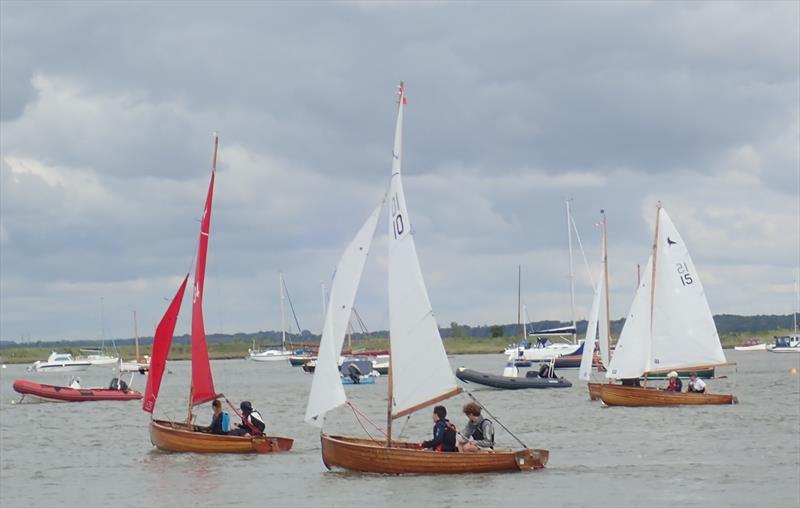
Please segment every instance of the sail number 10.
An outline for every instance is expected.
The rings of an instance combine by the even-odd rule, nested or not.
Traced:
[[[676,265],[679,278],[683,286],[691,285],[694,281],[692,276],[689,272],[688,267],[685,263],[677,263]]]
[[[392,223],[393,225],[393,230],[394,238],[396,239],[403,234],[405,230],[403,216],[400,212],[399,200],[396,193],[391,199],[391,212],[393,219]]]

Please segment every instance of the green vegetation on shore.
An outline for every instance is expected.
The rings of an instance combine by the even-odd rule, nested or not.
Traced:
[[[510,337],[479,338],[469,337],[447,337],[443,340],[447,354],[474,354],[502,352],[509,343],[518,341],[520,337]],[[9,364],[20,363],[31,363],[37,360],[45,360],[54,348],[40,347],[13,347],[0,350],[0,362]],[[224,342],[208,342],[209,358],[218,359],[245,358],[252,343],[242,341]],[[756,338],[768,344],[772,343],[774,335],[788,335],[792,330],[780,329],[756,333],[734,332],[721,334],[720,337],[723,348],[732,348],[751,338]],[[353,341],[353,352],[389,349],[388,338],[370,338]],[[187,344],[173,344],[169,356],[169,360],[186,360],[191,358],[191,346]],[[124,360],[132,360],[136,354],[133,346],[119,346],[117,350]],[[60,347],[58,351],[72,354],[76,357],[80,355],[79,347]],[[140,346],[140,355],[150,355],[151,346]]]

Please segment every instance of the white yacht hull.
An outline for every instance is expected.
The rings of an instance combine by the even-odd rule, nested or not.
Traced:
[[[41,363],[37,362],[28,369],[34,372],[77,372],[86,371],[92,364],[88,362],[77,362],[58,364],[49,364],[46,362]]]
[[[294,354],[290,351],[269,350],[262,352],[257,353],[255,352],[250,352],[247,357],[248,360],[256,361],[261,362],[267,362],[282,361],[287,359]]]
[[[737,351],[766,351],[767,349],[767,344],[756,344],[758,345],[746,346],[736,346],[733,348]]]
[[[523,359],[534,362],[541,362],[546,361],[563,356],[572,354],[576,352],[581,344],[563,344],[559,343],[540,348],[533,347],[528,349],[517,350],[509,355],[509,360]],[[520,350],[523,356],[519,356]]]

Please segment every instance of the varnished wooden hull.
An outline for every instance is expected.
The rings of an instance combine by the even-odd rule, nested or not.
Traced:
[[[544,468],[548,460],[550,451],[537,449],[507,450],[498,450],[478,453],[436,452],[420,449],[418,443],[396,442],[388,449],[385,444],[367,439],[322,434],[321,439],[323,461],[328,469],[337,467],[360,472],[398,474],[451,474],[514,471],[521,471]]]
[[[290,450],[293,444],[293,439],[273,436],[239,436],[219,435],[196,431],[197,427],[178,422],[174,422],[159,420],[152,420],[150,424],[150,436],[152,444],[162,450],[175,452],[214,453],[270,453]]]
[[[734,404],[739,401],[733,395],[727,394],[701,393],[682,393],[670,392],[653,388],[623,386],[615,384],[599,384],[600,399],[608,406],[626,406],[630,407],[653,406],[662,406],[724,404]]]
[[[594,401],[596,400],[600,400],[600,386],[602,386],[602,383],[594,383],[590,382],[587,384],[590,398],[590,400]]]

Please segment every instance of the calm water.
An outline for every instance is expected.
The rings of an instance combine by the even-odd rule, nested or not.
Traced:
[[[0,503],[1,507],[34,506],[215,506],[237,504],[283,506],[599,506],[759,506],[798,507],[800,499],[800,376],[791,374],[792,367],[800,367],[800,355],[726,351],[729,359],[739,363],[737,370],[729,367],[730,378],[710,381],[711,391],[733,391],[741,401],[740,405],[672,408],[604,408],[588,400],[586,386],[577,380],[577,370],[562,370],[575,386],[564,390],[497,391],[469,386],[479,400],[529,446],[550,449],[551,455],[547,469],[528,473],[449,477],[387,476],[325,471],[320,458],[318,432],[302,422],[311,376],[285,363],[257,363],[238,360],[212,362],[216,387],[234,400],[250,399],[265,418],[272,433],[294,437],[295,445],[289,453],[251,456],[172,454],[159,452],[151,446],[147,429],[149,418],[137,402],[11,404],[19,397],[12,389],[13,380],[20,377],[53,384],[66,383],[67,374],[33,374],[14,364],[0,371]],[[181,419],[185,416],[190,363],[172,361],[164,381],[156,414]],[[385,412],[385,378],[374,385],[346,387],[350,397],[375,423],[383,423]],[[504,364],[502,354],[452,357],[451,364],[500,373]],[[431,425],[428,409],[412,416],[402,435],[414,440],[428,439]],[[327,430],[363,434],[348,408],[340,408],[326,423]],[[111,369],[96,367],[80,375],[84,386],[104,386],[110,381]],[[459,427],[464,423],[457,409],[467,398],[461,395],[446,404]],[[513,439],[496,425],[499,444],[513,446]],[[211,411],[203,407],[197,421],[209,421]],[[137,374],[133,387],[143,389],[145,377]]]

